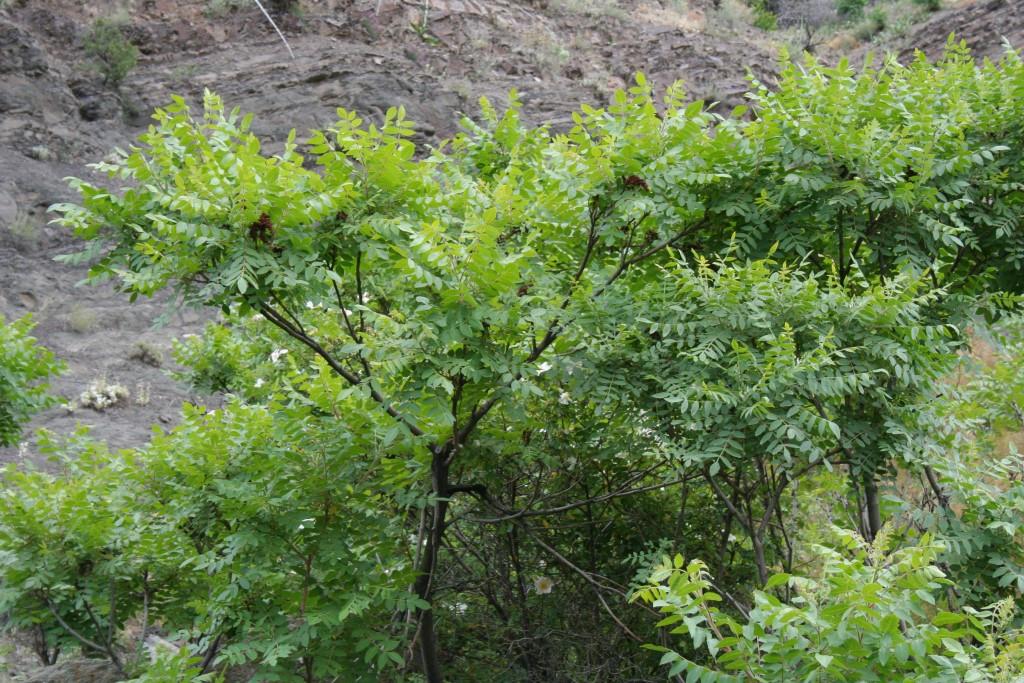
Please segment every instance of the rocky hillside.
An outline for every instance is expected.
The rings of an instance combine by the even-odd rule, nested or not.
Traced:
[[[917,48],[934,58],[941,54],[950,33],[955,33],[957,38],[966,40],[976,55],[997,58],[1002,54],[1006,43],[1018,49],[1024,45],[1024,4],[1018,0],[979,0],[971,2],[961,2],[958,6],[936,13],[929,19],[917,25],[901,39],[900,50],[902,56],[907,57]]]

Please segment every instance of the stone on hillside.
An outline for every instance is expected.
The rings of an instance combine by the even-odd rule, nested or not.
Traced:
[[[40,670],[23,681],[23,683],[118,683],[123,677],[110,662],[103,660],[94,660],[77,658],[66,660]]]

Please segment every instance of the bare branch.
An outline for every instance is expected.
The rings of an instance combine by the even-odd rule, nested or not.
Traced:
[[[471,518],[467,521],[482,524],[497,524],[521,518],[560,514],[571,510],[617,498],[625,497],[677,485],[692,480],[696,475],[691,475],[668,481],[631,489],[623,489],[556,507],[539,510],[533,510],[523,509],[500,517],[490,518]]]
[[[316,341],[300,330],[296,328],[279,313],[264,302],[260,304],[260,312],[275,325],[322,357],[334,371],[355,387],[363,384],[363,379],[342,365]],[[421,437],[426,436],[425,432],[398,411],[376,388],[368,384],[370,397],[382,406],[389,415],[398,421],[410,431],[414,436]]]
[[[50,611],[57,620],[59,624],[77,640],[87,647],[108,656],[119,672],[123,672],[123,668],[121,663],[115,652],[108,646],[102,646],[87,638],[81,634],[64,620],[48,598],[44,598],[45,603]],[[87,603],[84,604],[95,626],[98,628],[98,623],[93,615]]]

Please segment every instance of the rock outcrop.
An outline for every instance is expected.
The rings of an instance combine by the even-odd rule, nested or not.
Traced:
[[[104,660],[76,659],[70,659],[42,669],[26,679],[21,683],[117,683],[124,678],[111,663]]]

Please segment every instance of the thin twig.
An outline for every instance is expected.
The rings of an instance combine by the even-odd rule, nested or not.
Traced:
[[[482,524],[497,524],[520,518],[558,514],[588,505],[613,499],[642,493],[683,483],[699,475],[690,475],[685,477],[641,487],[620,490],[551,508],[536,510],[523,509],[515,512],[510,512],[504,516],[492,518],[470,518],[466,521]]]
[[[552,555],[559,562],[582,577],[585,581],[591,585],[605,610],[615,622],[629,637],[638,642],[644,641],[630,630],[618,617],[603,598],[601,590],[609,590],[625,597],[625,593],[615,588],[606,586],[594,579],[591,573],[577,566],[553,548],[542,541],[534,534],[523,527],[534,541]]]
[[[284,35],[278,27],[271,16],[267,11],[259,0],[254,0],[255,3],[275,30],[287,49],[292,59],[294,60],[295,56],[293,51]]]
[[[146,638],[146,632],[148,628],[149,610],[149,583],[148,585],[149,573],[147,568],[143,573],[143,605],[142,624],[140,632],[139,642],[137,646],[136,655],[136,663],[141,662],[143,652]]]

